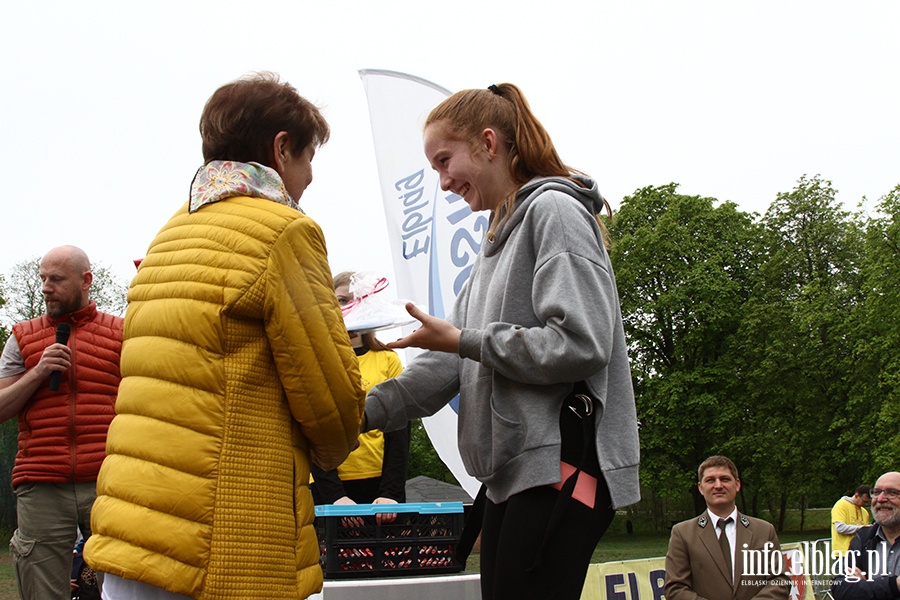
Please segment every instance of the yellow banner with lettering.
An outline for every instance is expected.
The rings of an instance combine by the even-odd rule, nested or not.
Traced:
[[[664,600],[665,558],[657,558],[590,564],[580,600]],[[802,573],[791,577],[792,588],[789,596],[790,600],[814,600],[813,588],[808,574]],[[795,552],[803,552],[799,543],[782,545],[782,551],[785,556],[785,570],[791,572],[790,566]]]

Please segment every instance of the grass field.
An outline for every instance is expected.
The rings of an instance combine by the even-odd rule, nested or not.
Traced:
[[[643,533],[627,534],[625,524],[626,518],[622,515],[618,515],[595,551],[592,562],[597,563],[659,557],[665,556],[668,543],[668,533]],[[791,515],[786,525],[788,531],[779,535],[782,544],[803,541],[812,541],[830,536],[830,511],[826,509],[807,510],[804,532],[799,532],[799,515]],[[4,542],[0,548],[0,600],[14,600],[18,599],[11,560],[8,550],[8,534],[1,538]],[[477,553],[473,553],[467,563],[467,571],[478,571],[479,557]]]
[[[669,539],[669,533],[636,533],[632,535],[627,534],[625,523],[627,519],[624,515],[618,515],[593,554],[592,563],[599,563],[661,557],[665,557]],[[789,516],[786,525],[788,531],[779,535],[780,542],[784,544],[822,539],[830,536],[830,509],[813,509],[807,511],[803,532],[799,532],[799,514]],[[476,551],[468,559],[466,567],[468,571],[479,571],[479,557]]]
[[[11,556],[8,551],[8,536],[0,551],[0,600],[17,600],[18,596],[17,592],[17,588],[13,571]]]

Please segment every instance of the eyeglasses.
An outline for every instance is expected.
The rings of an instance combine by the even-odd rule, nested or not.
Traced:
[[[895,499],[900,498],[900,490],[889,488],[882,489],[878,488],[872,488],[870,491],[870,495],[873,500],[882,494],[886,495],[889,499]]]

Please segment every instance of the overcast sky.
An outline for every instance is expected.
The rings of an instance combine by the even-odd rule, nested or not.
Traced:
[[[0,41],[0,158],[8,173],[0,196],[3,230],[0,240],[0,273],[8,273],[12,265],[63,243],[77,244],[127,282],[158,229],[187,198],[191,177],[202,162],[197,124],[204,102],[217,87],[253,70],[274,70],[322,108],[332,127],[332,139],[313,160],[315,180],[300,202],[324,229],[333,269],[375,270],[391,277],[392,273],[365,95],[357,70],[367,68],[407,72],[454,90],[507,81],[519,84],[551,134],[565,162],[596,177],[614,208],[639,187],[677,182],[682,192],[735,201],[744,211],[763,212],[779,192],[790,192],[799,176],[819,174],[832,181],[846,207],[854,208],[864,195],[872,202],[900,183],[900,35],[900,2],[793,0],[738,2],[559,0],[538,3],[529,0],[383,1],[235,1],[10,2],[3,8],[4,31]]]

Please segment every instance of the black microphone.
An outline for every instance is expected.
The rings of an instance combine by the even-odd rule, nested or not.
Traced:
[[[66,344],[70,336],[71,328],[68,323],[59,323],[56,332],[56,343]],[[54,391],[58,391],[60,387],[62,371],[53,371],[50,376],[49,390]]]

